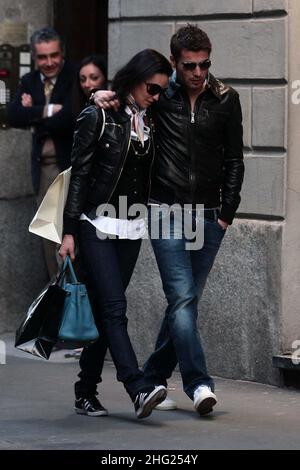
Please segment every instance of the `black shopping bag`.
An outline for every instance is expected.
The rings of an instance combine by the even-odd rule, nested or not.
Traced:
[[[48,284],[30,306],[25,316],[16,332],[15,347],[29,353],[42,358],[49,359],[53,347],[57,341],[66,294],[65,290],[59,285],[61,276],[53,283]]]

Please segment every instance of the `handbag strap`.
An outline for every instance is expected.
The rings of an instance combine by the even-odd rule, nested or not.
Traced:
[[[73,283],[78,283],[78,281],[74,271],[70,257],[67,255],[64,262],[59,275],[57,279],[57,284],[62,287],[65,283],[65,281],[66,271],[69,270],[71,281]]]
[[[102,117],[103,121],[102,119],[102,125],[98,140],[98,142],[101,138],[104,132],[106,119],[105,112],[103,108],[99,108],[101,109]]]
[[[70,276],[72,284],[73,283],[77,283],[78,281],[74,271],[73,266],[71,260],[69,256],[67,256],[65,260],[66,266],[67,264],[67,269],[69,269]]]

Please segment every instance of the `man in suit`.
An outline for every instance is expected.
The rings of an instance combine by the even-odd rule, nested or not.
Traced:
[[[71,165],[70,158],[74,126],[71,104],[71,93],[74,74],[73,68],[65,60],[63,43],[57,32],[51,28],[47,27],[34,32],[31,38],[31,51],[35,66],[35,70],[23,76],[15,97],[9,107],[8,114],[9,123],[12,127],[23,128],[30,127],[32,131],[32,144],[31,167],[33,186],[36,196],[37,204],[40,204],[49,186],[58,174]],[[57,271],[56,244],[43,238],[45,256],[49,277],[53,276]]]

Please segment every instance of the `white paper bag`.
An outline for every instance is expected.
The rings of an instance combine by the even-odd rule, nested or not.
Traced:
[[[37,235],[55,242],[58,243],[62,243],[63,219],[63,212],[67,197],[71,173],[71,166],[68,169],[60,173],[49,187],[34,217],[29,226],[29,231]]]

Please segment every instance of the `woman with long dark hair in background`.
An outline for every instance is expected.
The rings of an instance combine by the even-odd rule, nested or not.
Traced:
[[[95,89],[107,89],[107,75],[106,62],[104,56],[94,54],[86,57],[82,60],[78,66],[73,89],[73,98],[72,102],[73,114],[76,118],[86,105],[91,92]]]

